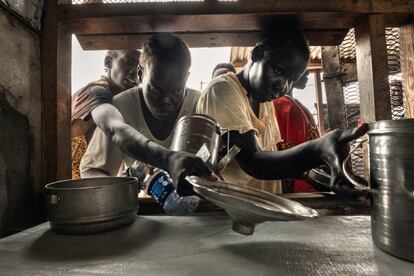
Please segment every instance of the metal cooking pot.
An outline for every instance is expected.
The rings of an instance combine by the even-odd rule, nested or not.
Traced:
[[[370,171],[370,185],[356,181],[352,175],[346,169],[346,163],[350,156],[350,154],[345,160],[342,165],[345,175],[352,184],[357,188],[369,191],[372,196],[372,213],[371,217],[372,235],[373,240],[376,246],[388,253],[410,261],[414,261],[414,196],[413,192],[414,188],[414,119],[407,119],[395,121],[392,120],[380,121],[369,124],[369,129],[368,133],[369,139]]]
[[[201,148],[205,145],[208,156],[205,158],[211,167],[215,167],[217,163],[217,158],[219,149],[221,132],[218,123],[212,118],[206,115],[200,114],[194,114],[181,117],[176,125],[172,142],[170,149],[176,151],[186,151],[194,154],[198,153]]]
[[[184,151],[198,155],[214,173],[221,177],[219,171],[225,168],[226,165],[240,152],[240,148],[234,145],[229,150],[229,132],[227,132],[227,145],[221,144],[221,133],[227,129],[221,129],[216,120],[209,116],[202,114],[193,114],[191,115],[183,116],[177,123],[176,125],[172,142],[170,149],[176,151]],[[218,154],[220,153],[220,149],[227,149],[225,156],[218,161]]]
[[[100,232],[118,228],[131,224],[135,220],[138,207],[138,194],[139,190],[137,180],[129,177],[105,177],[103,178],[91,178],[75,180],[66,180],[54,182],[46,185],[45,187],[47,211],[51,227],[54,231],[64,234],[88,234]]]

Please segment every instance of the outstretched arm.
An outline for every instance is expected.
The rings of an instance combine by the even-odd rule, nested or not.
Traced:
[[[294,177],[310,169],[323,164],[327,164],[331,169],[331,186],[334,191],[346,193],[349,187],[343,187],[341,184],[343,174],[341,165],[344,155],[343,154],[348,142],[361,136],[367,131],[367,125],[362,125],[361,127],[353,129],[347,129],[343,130],[337,129],[318,139],[310,141],[287,150],[274,152],[261,151],[256,137],[252,131],[242,134],[232,131],[230,135],[231,143],[240,147],[241,151],[236,158],[238,162],[244,171],[255,178],[264,179],[280,179],[290,177]]]
[[[116,107],[110,104],[103,104],[92,110],[92,118],[96,124],[114,144],[118,146],[121,151],[135,159],[148,164],[162,169],[170,173],[173,180],[177,183],[188,175],[210,175],[210,172],[201,159],[194,155],[189,153],[172,151],[163,147],[155,142],[151,141],[142,134],[125,122],[122,115]]]
[[[121,151],[134,158],[142,162],[150,164],[160,168],[165,169],[166,159],[168,155],[169,151],[156,143],[150,141],[143,135],[125,122],[119,110],[114,106],[110,104],[102,104],[94,109],[91,114],[94,122],[114,144],[118,146]]]

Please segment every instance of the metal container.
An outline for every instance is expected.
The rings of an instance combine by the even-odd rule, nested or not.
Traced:
[[[93,178],[74,180],[66,180],[50,183],[45,186],[47,211],[51,227],[54,231],[64,234],[88,234],[100,232],[118,228],[131,224],[135,220],[138,207],[138,184],[135,178],[125,177],[105,177],[103,178]]]
[[[371,123],[368,130],[369,142],[370,168],[370,189],[366,188],[372,195],[372,237],[376,246],[388,253],[410,261],[414,261],[414,198],[413,194],[414,186],[414,120],[412,119],[394,121],[390,120]],[[348,173],[343,165],[345,175],[357,188],[361,188],[363,184],[356,181]]]
[[[172,142],[170,149],[176,151],[186,151],[195,154],[205,145],[210,155],[208,160],[212,167],[216,167],[218,154],[220,143],[220,135],[221,137],[220,127],[214,119],[206,115],[199,114],[190,115],[181,117],[176,126]]]

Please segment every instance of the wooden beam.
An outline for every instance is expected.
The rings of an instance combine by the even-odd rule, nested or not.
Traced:
[[[356,43],[356,49],[357,67],[360,96],[360,103],[361,117],[364,122],[369,122],[381,120],[391,119],[391,113],[390,94],[388,80],[387,52],[386,45],[384,19],[382,15],[370,15],[363,20],[355,29]]]
[[[339,56],[339,51],[337,46],[328,46],[326,47],[322,47],[322,63],[324,75],[325,88],[327,100],[328,110],[329,125],[330,129],[342,128],[346,128],[345,113],[345,108],[343,92],[342,88],[340,63]]]
[[[242,33],[238,32],[224,33],[174,33],[179,37],[183,39],[191,47],[227,47],[231,46],[244,47],[254,46],[259,40],[260,36],[260,32],[246,32]],[[112,34],[104,35],[78,35],[76,36],[83,50],[131,49],[139,48],[142,44],[152,34]],[[331,30],[326,31],[305,31],[305,34],[311,45],[336,45],[340,44],[346,35],[347,30]]]
[[[217,47],[236,46],[243,47],[254,46],[258,41],[260,37],[260,32],[248,32],[246,33],[176,33],[174,34],[183,39],[191,47]],[[151,34],[128,34],[124,35],[78,35],[76,36],[83,50],[100,50],[133,49],[140,48],[143,42],[145,42]]]
[[[405,113],[405,118],[414,118],[414,78],[413,74],[414,64],[414,25],[407,25],[400,28],[400,47],[401,67],[403,86],[404,97]]]
[[[61,19],[73,34],[146,34],[156,32],[168,32],[179,33],[192,32],[196,33],[205,32],[242,32],[261,31],[266,22],[284,19],[288,19],[296,21],[301,29],[314,31],[321,30],[344,30],[352,27],[359,21],[360,16],[354,14],[324,13],[290,14],[280,15],[267,13],[265,14],[220,14],[178,15],[156,15],[152,14],[128,16],[113,16],[101,17],[95,16],[86,18],[66,19]]]
[[[405,14],[414,13],[414,1],[400,0],[338,0],[334,1],[318,0],[303,0],[299,1],[283,0],[276,1],[272,0],[250,1],[252,0],[240,0],[236,2],[214,1],[186,2],[130,3],[98,4],[76,5],[61,5],[59,8],[60,17],[65,18],[107,17],[110,16],[145,15],[152,14],[174,15],[185,14],[189,15],[212,14],[232,14],[236,13],[240,14],[253,13],[302,13],[306,12],[315,13],[321,12],[338,13],[348,13],[369,14],[378,13],[391,14],[400,13]]]
[[[315,83],[316,105],[319,129],[321,136],[323,136],[325,132],[325,125],[323,107],[323,102],[321,81],[321,77],[320,70],[315,70],[314,73],[315,79],[314,77]]]
[[[341,75],[342,84],[346,84],[351,82],[355,82],[358,81],[357,71],[357,67],[356,63],[352,62],[348,63],[342,63],[340,64],[341,68],[342,76]]]
[[[57,36],[57,87],[56,94],[57,103],[56,107],[57,135],[56,145],[57,153],[56,155],[57,159],[57,166],[56,179],[59,180],[71,178],[71,100],[71,34],[62,23],[58,23]]]

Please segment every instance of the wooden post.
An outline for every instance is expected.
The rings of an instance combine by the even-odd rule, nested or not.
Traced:
[[[343,92],[342,88],[341,75],[341,71],[339,57],[339,51],[337,46],[327,46],[322,48],[322,62],[324,74],[325,89],[326,93],[327,100],[329,121],[329,125],[330,129],[342,128],[346,127],[345,114],[345,108]]]
[[[360,103],[361,117],[364,122],[369,122],[381,120],[391,119],[391,113],[390,94],[388,80],[388,74],[387,55],[384,19],[382,15],[369,15],[361,21],[355,30],[356,40],[356,49],[357,67],[360,95]]]
[[[391,119],[391,111],[390,94],[388,80],[388,69],[384,19],[382,15],[369,15],[361,21],[359,25],[355,28],[357,69],[358,79],[360,94],[360,111],[362,122],[371,122],[381,120]],[[368,148],[365,144],[363,147],[364,163],[364,174],[366,178],[369,178],[370,165],[368,159]]]
[[[317,107],[317,112],[319,128],[321,136],[323,136],[325,132],[325,125],[323,108],[322,91],[321,81],[320,70],[316,70],[314,71],[315,77],[315,91],[317,104],[316,109]]]
[[[41,86],[41,152],[42,184],[44,185],[52,181],[56,180],[57,162],[57,149],[56,145],[57,133],[56,131],[57,127],[56,95],[57,85],[56,77],[57,71],[57,0],[45,1],[42,24],[42,38],[41,49],[42,53]]]
[[[404,97],[405,113],[405,118],[414,118],[414,78],[413,74],[414,64],[414,25],[408,25],[400,27],[400,47],[401,67],[403,86]]]
[[[71,100],[71,34],[60,21],[58,22],[57,37],[57,92],[57,107],[56,105],[57,113],[57,130],[56,128],[57,136],[57,166],[56,179],[58,180],[71,178]]]
[[[42,98],[41,96],[42,109],[41,113],[42,123],[41,143],[42,149],[42,183],[45,184],[59,179],[70,178],[71,174],[70,168],[71,160],[70,118],[71,114],[71,84],[71,34],[67,32],[63,26],[58,23],[57,16],[57,0],[45,2],[42,37]]]

